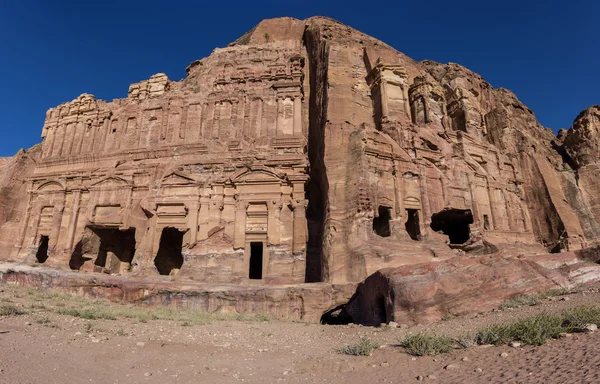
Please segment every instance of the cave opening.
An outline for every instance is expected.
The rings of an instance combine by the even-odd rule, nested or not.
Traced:
[[[417,241],[421,239],[420,225],[419,214],[419,210],[415,209],[406,209],[407,219],[405,224],[405,228],[411,239]]]
[[[48,258],[49,236],[45,235],[41,235],[38,248],[36,255],[36,259],[38,263],[44,263]]]
[[[378,206],[378,216],[374,217],[372,226],[374,233],[381,237],[389,237],[391,234],[390,226],[391,214],[391,208],[384,206]]]
[[[251,242],[250,245],[249,273],[249,279],[254,279],[258,280],[262,279],[263,261],[263,242]]]
[[[184,232],[172,227],[167,227],[162,230],[159,247],[158,251],[154,260],[155,267],[160,275],[170,275],[178,272],[181,268],[184,261],[182,253]]]
[[[431,229],[437,232],[440,231],[449,237],[450,244],[463,244],[469,240],[470,236],[470,229],[469,225],[473,223],[473,216],[471,210],[451,209],[446,209],[432,215]]]
[[[130,270],[136,246],[135,235],[135,229],[131,228],[126,230],[120,230],[117,228],[95,227],[87,227],[98,237],[99,241],[98,253],[94,263],[96,271],[114,273],[124,273]]]

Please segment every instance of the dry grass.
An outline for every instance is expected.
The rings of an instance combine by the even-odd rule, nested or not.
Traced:
[[[401,343],[401,344],[405,349],[408,354],[418,356],[432,356],[449,352],[453,349],[453,343],[450,337],[430,335],[423,333],[416,334],[407,336]]]
[[[374,350],[376,350],[379,346],[378,344],[373,342],[366,338],[362,338],[358,343],[345,345],[337,349],[337,352],[343,354],[357,356],[370,356]]]
[[[146,307],[134,304],[114,303],[104,299],[96,299],[79,296],[62,294],[50,291],[44,291],[39,289],[16,286],[4,286],[9,296],[17,300],[22,299],[28,302],[26,311],[24,307],[18,307],[14,304],[6,302],[0,305],[0,316],[13,316],[28,313],[39,314],[51,312],[61,315],[76,317],[88,320],[103,320],[132,319],[141,323],[156,320],[176,321],[187,326],[200,325],[221,321],[266,322],[273,320],[271,316],[260,313],[250,314],[228,313],[209,313],[196,310],[177,309],[164,307]]]

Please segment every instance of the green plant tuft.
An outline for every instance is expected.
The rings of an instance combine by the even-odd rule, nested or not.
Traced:
[[[432,356],[451,351],[453,347],[452,345],[452,341],[449,337],[443,336],[430,335],[423,333],[417,333],[419,334],[409,335],[403,340],[401,344],[405,349],[408,354],[416,356]]]
[[[366,338],[362,337],[359,343],[345,345],[337,349],[337,352],[343,354],[357,356],[370,356],[374,350],[380,346],[376,343],[372,342]]]
[[[22,309],[18,308],[17,306],[10,304],[3,304],[1,305],[0,306],[0,316],[14,316],[23,315],[27,313],[27,312]]]

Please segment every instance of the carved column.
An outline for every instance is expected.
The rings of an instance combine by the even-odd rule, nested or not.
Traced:
[[[200,205],[198,201],[189,203],[188,218],[188,225],[190,229],[190,244],[194,244],[197,240],[198,230],[198,221],[199,209]]]
[[[56,247],[59,242],[59,238],[61,229],[61,225],[63,217],[65,205],[65,200],[63,195],[63,200],[56,205],[55,206],[54,210],[52,223],[52,227],[49,238],[49,248],[54,251]]]
[[[296,96],[293,100],[294,105],[293,126],[293,134],[296,135],[302,135],[302,101],[300,96]]]
[[[280,214],[282,205],[280,200],[273,200],[268,203],[268,224],[267,235],[268,245],[278,245],[281,243],[280,222]]]
[[[199,229],[197,236],[197,238],[199,241],[208,239],[209,223],[209,213],[210,197],[206,196],[202,196],[200,199],[200,205],[198,221]]]
[[[23,246],[23,242],[24,242],[31,214],[33,197],[33,183],[30,181],[28,191],[28,199],[26,211],[23,224],[19,233],[19,236],[16,243],[16,245],[20,250]]]
[[[222,213],[221,218],[225,223],[225,233],[228,237],[233,239],[235,236],[235,223],[236,219],[235,212],[235,199],[233,195],[233,190],[229,188],[225,189],[225,194],[223,202],[223,209]]]
[[[245,201],[238,201],[236,206],[235,219],[234,249],[240,249],[245,247],[246,218],[247,214],[246,215],[247,208],[249,204]]]
[[[78,219],[80,207],[81,193],[81,189],[77,189],[73,191],[71,207],[69,218],[66,248],[69,250],[72,250]]]
[[[307,231],[306,212],[307,200],[302,199],[300,200],[293,200],[292,204],[294,212],[293,219],[293,245],[292,252],[295,253],[302,252],[305,248],[307,240]]]

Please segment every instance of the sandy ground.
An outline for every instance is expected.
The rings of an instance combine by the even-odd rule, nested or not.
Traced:
[[[287,322],[275,320],[261,321],[216,320],[205,324],[189,326],[181,321],[167,320],[149,320],[145,322],[135,318],[118,318],[114,320],[89,320],[55,313],[61,299],[43,297],[19,287],[0,285],[0,304],[14,305],[29,313],[21,315],[0,316],[0,383],[262,383],[398,383],[409,382],[474,383],[600,383],[600,332],[581,334],[550,341],[543,346],[522,348],[478,346],[435,357],[411,357],[397,344],[406,334],[426,330],[442,334],[457,335],[472,332],[485,325],[542,312],[552,312],[582,304],[598,304],[600,297],[597,287],[563,297],[551,298],[535,306],[493,312],[469,318],[454,318],[431,326],[396,329],[363,327],[352,325],[337,326]],[[336,349],[342,345],[357,342],[362,336],[384,345],[367,358],[339,354]],[[453,369],[445,369],[449,364],[458,365]]]

